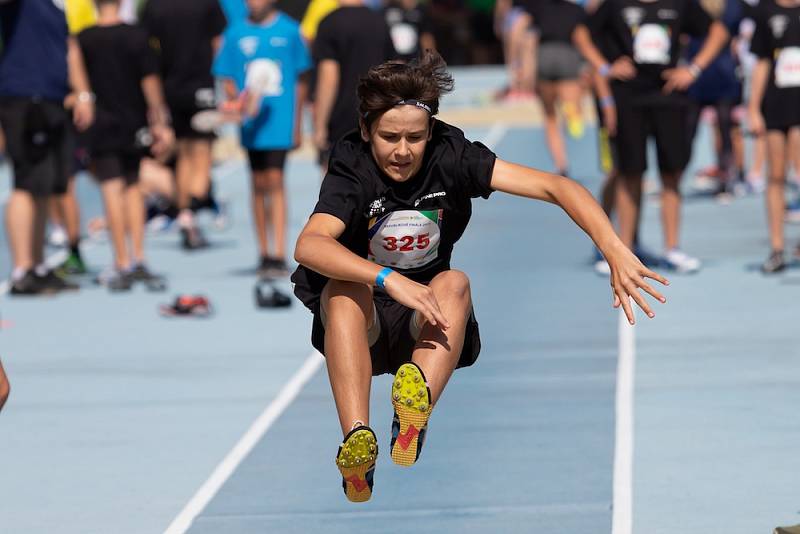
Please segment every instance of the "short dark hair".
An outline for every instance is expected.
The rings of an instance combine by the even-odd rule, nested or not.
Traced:
[[[360,79],[357,90],[359,105],[359,117],[367,128],[381,115],[402,101],[417,101],[428,107],[432,117],[438,113],[440,97],[453,90],[454,85],[453,78],[447,70],[445,62],[438,53],[427,50],[419,58],[407,63],[398,61],[389,61],[370,69],[367,74]]]

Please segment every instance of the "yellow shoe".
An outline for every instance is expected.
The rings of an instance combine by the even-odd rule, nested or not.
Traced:
[[[583,137],[584,133],[584,123],[579,109],[572,105],[563,105],[563,113],[566,120],[566,125],[569,135],[574,139],[579,139]]]
[[[412,466],[418,458],[423,444],[427,428],[427,423],[431,413],[431,396],[421,369],[415,363],[406,363],[399,368],[395,376],[392,388],[392,403],[394,407],[394,415],[392,427],[391,456],[395,463],[402,466]]]
[[[348,499],[353,502],[367,502],[371,497],[374,473],[378,451],[377,441],[375,433],[368,426],[359,426],[351,431],[345,438],[337,453],[336,464],[342,475],[342,481],[343,489]]]

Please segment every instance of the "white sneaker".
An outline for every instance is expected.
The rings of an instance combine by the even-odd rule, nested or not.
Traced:
[[[666,252],[664,259],[666,266],[672,270],[681,273],[693,273],[698,271],[701,267],[701,263],[699,259],[688,255],[680,249],[675,248]]]
[[[606,260],[602,259],[594,262],[594,270],[598,275],[605,276],[609,276],[611,272],[610,267]]]

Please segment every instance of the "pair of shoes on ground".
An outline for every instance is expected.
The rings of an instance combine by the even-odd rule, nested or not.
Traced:
[[[66,280],[57,274],[52,269],[43,274],[38,274],[35,270],[31,269],[25,273],[22,277],[16,280],[12,280],[9,291],[11,295],[18,296],[26,296],[51,295],[65,291],[74,291],[79,289],[79,286]]]
[[[158,292],[166,290],[167,284],[163,276],[152,273],[144,264],[138,264],[130,270],[122,270],[114,268],[107,269],[98,275],[95,279],[95,283],[105,287],[112,292],[130,291],[135,283],[142,283],[149,291]]]
[[[392,460],[398,465],[407,467],[413,465],[419,457],[423,445],[432,408],[431,403],[431,395],[422,371],[415,363],[404,363],[397,371],[392,386],[392,402],[394,410],[390,448]],[[377,438],[373,430],[367,426],[361,425],[350,431],[339,448],[336,457],[336,463],[342,475],[343,491],[351,502],[364,502],[370,499],[373,487],[374,473],[378,452]]]

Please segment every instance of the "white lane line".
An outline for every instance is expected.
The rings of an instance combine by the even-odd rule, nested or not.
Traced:
[[[618,330],[618,339],[619,347],[615,409],[616,414],[613,489],[612,534],[632,534],[633,518],[633,487],[634,407],[635,339],[635,329],[628,322],[624,312],[620,310]]]
[[[504,137],[508,131],[508,126],[498,122],[493,124],[483,140],[483,143],[491,150],[495,150],[496,146]]]
[[[273,424],[293,401],[305,385],[313,376],[323,363],[324,359],[320,353],[313,351],[308,357],[303,365],[287,383],[274,400],[270,403],[233,448],[217,467],[164,532],[164,534],[184,534],[191,526],[194,519],[198,516]]]

